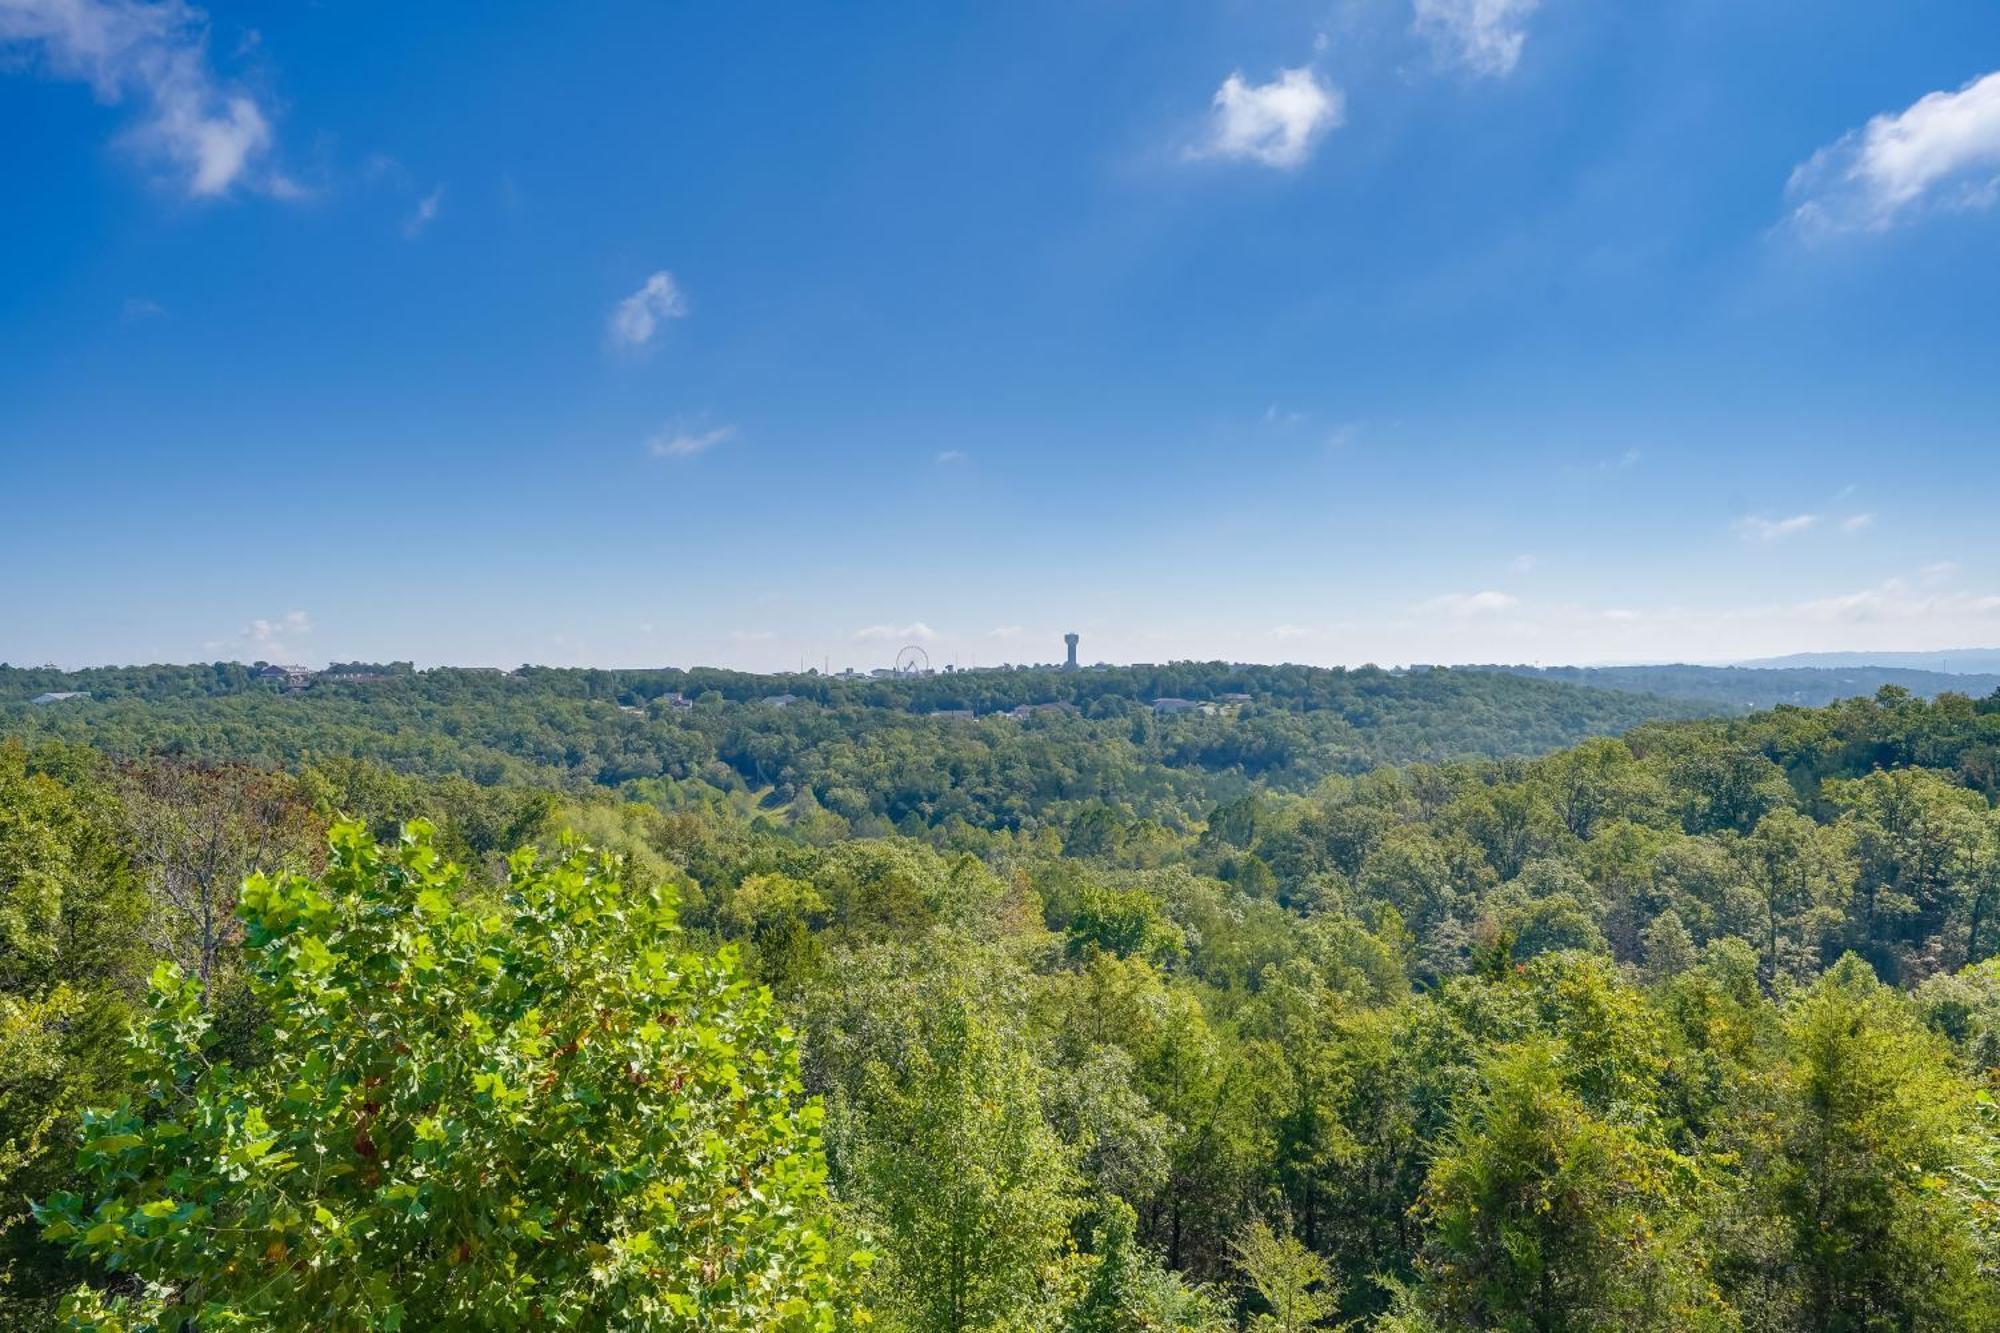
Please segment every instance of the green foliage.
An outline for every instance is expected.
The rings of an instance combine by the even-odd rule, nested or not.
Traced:
[[[1424,1267],[1427,1303],[1444,1324],[1539,1332],[1606,1328],[1667,1330],[1729,1327],[1728,1311],[1709,1293],[1690,1210],[1704,1193],[1696,1168],[1617,1116],[1594,1109],[1585,1095],[1565,1085],[1567,1054],[1558,1043],[1538,1039],[1501,1049],[1484,1066],[1485,1093],[1466,1102],[1428,1182],[1424,1207],[1434,1228]],[[1631,1110],[1615,1101],[1608,1111]]]
[[[1130,1206],[1115,1198],[1102,1205],[1103,1218],[1095,1230],[1095,1253],[1087,1261],[1087,1276],[1062,1325],[1064,1333],[1224,1333],[1235,1328],[1220,1297],[1204,1287],[1187,1285],[1136,1242]]]
[[[1989,694],[2000,689],[2000,676],[1869,665],[1842,667],[1712,667],[1685,665],[1650,665],[1623,667],[1511,667],[1493,668],[1531,677],[1605,689],[1634,691],[1671,698],[1708,701],[1746,708],[1769,708],[1781,705],[1817,707],[1892,686],[1926,698],[1946,693]]]
[[[926,1333],[1042,1328],[1050,1313],[1066,1230],[1077,1209],[1070,1154],[1041,1117],[1037,1069],[1017,1036],[949,988],[927,991],[928,1007],[915,1015],[914,1038],[895,1063],[872,1058],[863,1069],[853,1183],[855,1202],[877,1230],[884,1256],[877,1274],[890,1326]]]
[[[1163,965],[1179,960],[1185,953],[1184,933],[1164,916],[1159,899],[1141,889],[1112,889],[1093,886],[1086,889],[1070,921],[1068,947],[1072,953],[1107,952],[1122,957],[1138,956]]]
[[[146,958],[140,940],[144,903],[115,840],[116,813],[101,782],[103,766],[90,752],[42,750],[32,755],[17,744],[0,743],[0,1325],[26,1327],[45,1322],[59,1293],[78,1279],[79,1268],[39,1238],[25,1203],[68,1186],[75,1178],[73,1146],[84,1107],[118,1095],[121,1044],[130,1006],[125,982]]]
[[[1850,956],[1791,1004],[1785,1017],[1786,1048],[1776,1066],[1746,1087],[1739,1110],[1723,1127],[1723,1139],[1747,1160],[1746,1242],[1731,1280],[1754,1301],[1768,1300],[1785,1323],[1835,1332],[1884,1328],[1972,1329],[2000,1327],[2000,1308],[1990,1271],[1981,1272],[1981,1235],[1953,1181],[1977,1130],[1972,1089],[1953,1075],[1939,1041],[1921,1027],[1909,1002],[1878,982],[1860,959]]]
[[[597,671],[526,667],[508,675],[443,668],[354,683],[322,680],[299,694],[276,693],[237,664],[58,672],[0,667],[0,733],[88,742],[118,754],[170,750],[195,759],[290,767],[359,756],[404,772],[517,786],[626,788],[670,809],[747,799],[830,837],[946,828],[955,818],[983,832],[1053,824],[1081,855],[1108,854],[1147,840],[1143,818],[1182,828],[1249,794],[1253,782],[1298,791],[1330,773],[1359,773],[1385,762],[1538,752],[1654,719],[1702,715],[1713,708],[1479,672],[1407,673],[1179,663],[1083,672],[991,670],[913,678],[845,680],[813,674],[771,677],[724,671]],[[1255,702],[1208,715],[1155,719],[1150,701],[1163,695],[1204,700],[1247,692]],[[89,690],[87,706],[52,710],[25,701],[48,690]],[[1015,720],[1011,709],[1050,702],[1070,707]],[[945,708],[976,710],[975,724],[928,716]],[[782,692],[801,701],[781,710],[758,701]],[[668,705],[667,695],[698,701],[690,709]]]
[[[1236,1256],[1246,1281],[1264,1308],[1253,1316],[1249,1327],[1255,1333],[1301,1333],[1323,1325],[1338,1309],[1339,1288],[1330,1264],[1289,1234],[1274,1231],[1265,1221],[1253,1220],[1236,1243]]]
[[[666,896],[622,888],[610,864],[574,850],[545,865],[529,852],[514,857],[504,901],[490,909],[462,903],[462,872],[439,859],[421,822],[397,846],[378,846],[352,823],[335,826],[325,879],[253,878],[242,890],[252,986],[272,1021],[269,1062],[247,1069],[210,1058],[212,1030],[195,981],[162,963],[134,1056],[135,1096],[85,1118],[83,1157],[92,1188],[57,1196],[39,1210],[48,1235],[144,1285],[134,1294],[80,1293],[70,1317],[88,1327],[411,1329],[489,1328],[834,1329],[845,1297],[828,1236],[816,1107],[801,1100],[789,1035],[722,958],[682,951]]]
[[[12,1197],[41,1196],[62,1247],[23,1224],[6,1233],[0,1326],[48,1326],[54,1293],[90,1282],[76,1308],[127,1323],[203,1305],[202,1326],[361,1326],[401,1305],[404,1326],[773,1326],[742,1304],[798,1292],[806,1326],[841,1320],[861,1230],[882,1242],[866,1291],[887,1329],[1202,1329],[1275,1316],[1240,1254],[1256,1219],[1283,1217],[1270,1276],[1304,1275],[1297,1317],[1390,1329],[1989,1328],[2000,1255],[1999,1074],[2000,702],[1898,694],[1732,720],[1659,725],[1528,759],[1605,721],[1601,698],[1494,676],[1178,666],[1102,673],[991,672],[886,683],[787,677],[798,705],[758,707],[773,682],[718,672],[408,672],[285,695],[217,673],[129,672],[74,710],[0,704],[0,728],[93,735],[127,753],[0,746],[0,1166]],[[117,1037],[160,955],[212,970],[209,1006],[169,974],[129,1072]],[[349,827],[323,880],[307,832],[349,810],[379,838],[421,814],[438,826],[388,850]],[[945,722],[922,709],[1059,701],[1076,710]],[[1148,693],[1215,699],[1250,692],[1211,715],[1153,716]],[[248,893],[249,953],[224,911],[246,868],[278,867]],[[556,838],[566,825],[621,857],[618,879]],[[1378,757],[1501,755],[1363,772]],[[192,761],[190,753],[304,764],[297,772]],[[83,1109],[92,1116],[82,1172],[70,1150]],[[801,1029],[796,1084],[781,1015]]]

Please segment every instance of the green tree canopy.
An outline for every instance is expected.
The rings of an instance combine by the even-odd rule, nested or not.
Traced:
[[[791,1035],[773,1019],[769,998],[738,981],[730,958],[682,951],[669,896],[622,888],[613,863],[572,847],[548,865],[518,852],[503,899],[489,908],[461,902],[461,872],[434,852],[429,826],[417,822],[398,845],[377,846],[359,824],[336,824],[325,878],[252,878],[242,892],[251,985],[270,1015],[269,1062],[244,1069],[216,1059],[197,981],[163,963],[134,1055],[137,1092],[119,1107],[86,1115],[83,1155],[89,1191],[59,1195],[40,1209],[47,1235],[143,1284],[136,1295],[78,1294],[71,1315],[88,1327],[145,1328],[483,1329],[827,1330],[839,1326],[846,1290],[827,1233],[818,1107],[801,1099]]]

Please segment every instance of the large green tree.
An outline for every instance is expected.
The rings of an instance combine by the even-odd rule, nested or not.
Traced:
[[[1953,1180],[1956,1169],[1973,1161],[1973,1091],[1952,1072],[1941,1041],[1920,1026],[1910,1002],[1879,982],[1860,959],[1850,955],[1796,1000],[1785,1017],[1783,1054],[1773,1067],[1750,1074],[1735,1113],[1724,1121],[1722,1141],[1743,1159],[1748,1217],[1736,1235],[1730,1280],[1740,1305],[1767,1327],[1847,1333],[1881,1329],[1942,1330],[2000,1328],[1993,1274],[1983,1270],[1974,1220]]]
[[[325,878],[251,879],[242,891],[251,987],[270,1016],[269,1061],[246,1069],[215,1059],[198,980],[162,963],[136,1054],[134,1096],[86,1119],[83,1158],[92,1182],[41,1207],[47,1234],[139,1284],[78,1294],[71,1315],[90,1327],[387,1329],[562,1328],[832,1330],[847,1299],[828,1224],[815,1106],[801,1099],[792,1044],[767,998],[736,979],[729,959],[682,949],[668,896],[621,887],[613,864],[575,849],[546,864],[518,853],[503,897],[489,905],[463,901],[462,873],[432,850],[428,826],[413,824],[399,845],[377,846],[357,823],[335,826]]]
[[[924,992],[932,1006],[914,1015],[916,1039],[900,1051],[872,1058],[863,1073],[853,1189],[864,1213],[877,1230],[883,1253],[879,1277],[890,1324],[917,1333],[966,1333],[970,1330],[1036,1330],[1053,1321],[1057,1271],[1070,1221],[1077,1211],[1071,1154],[1043,1119],[1039,1073],[1022,1038],[1003,1021],[968,1002],[967,992],[949,987]]]

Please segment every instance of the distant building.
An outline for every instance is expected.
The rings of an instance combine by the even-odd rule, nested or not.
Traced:
[[[1240,692],[1231,692],[1218,695],[1218,701],[1227,704],[1246,704],[1252,701],[1251,694]]]
[[[671,710],[691,710],[695,704],[681,692],[670,692],[660,696],[658,701],[661,706]]]
[[[279,686],[288,691],[296,691],[306,689],[313,683],[316,673],[310,669],[302,666],[270,664],[259,669],[255,676],[257,680]]]
[[[966,709],[942,709],[934,710],[927,715],[932,718],[939,719],[963,721],[975,721],[975,713],[973,709]]]
[[[765,697],[760,700],[762,704],[777,708],[785,708],[799,701],[799,697],[789,693],[784,693]]]
[[[1213,711],[1213,705],[1177,697],[1161,697],[1152,701],[1152,708],[1156,715],[1163,716],[1177,715],[1190,712]]]
[[[1063,636],[1067,654],[1064,669],[1072,671],[1078,669],[1077,651],[1079,642],[1079,634],[1070,631]]]
[[[31,702],[35,704],[48,704],[80,699],[88,699],[90,696],[88,691],[62,691],[44,693],[33,698]]]

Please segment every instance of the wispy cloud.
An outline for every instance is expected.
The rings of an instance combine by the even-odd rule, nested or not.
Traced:
[[[1524,574],[1533,572],[1539,564],[1538,558],[1534,554],[1524,553],[1514,557],[1509,563],[1509,569],[1514,572]]]
[[[444,193],[444,186],[440,183],[419,201],[414,211],[405,221],[402,228],[404,236],[412,239],[419,235],[437,218]]]
[[[946,465],[961,464],[968,461],[968,456],[964,451],[957,449],[949,449],[939,452],[935,457],[935,462],[940,465]]]
[[[728,637],[734,642],[741,643],[760,643],[774,640],[777,635],[771,630],[743,630],[737,629],[729,631]]]
[[[735,425],[724,425],[706,429],[695,429],[677,425],[664,430],[648,440],[648,450],[655,457],[680,459],[695,457],[732,438],[736,432]]]
[[[1881,114],[1819,151],[1792,172],[1786,190],[1794,201],[1791,220],[1806,232],[1883,230],[1933,209],[1972,209],[1989,207],[2000,200],[2000,70],[1975,79],[1954,92],[1931,92],[1900,112]]]
[[[121,138],[134,152],[164,165],[176,187],[192,197],[218,197],[241,185],[283,196],[298,190],[266,165],[273,138],[269,119],[254,97],[221,81],[208,64],[208,21],[204,12],[178,0],[0,0],[0,69],[9,64],[8,51],[55,78],[85,82],[104,104],[137,103],[142,107],[137,122]]]
[[[1818,514],[1806,513],[1775,519],[1759,515],[1747,515],[1738,519],[1733,526],[1738,534],[1746,540],[1769,544],[1808,531],[1821,521]]]
[[[1322,632],[1309,627],[1292,624],[1282,624],[1272,628],[1271,633],[1273,637],[1282,640],[1295,640],[1321,637]]]
[[[1440,614],[1454,618],[1466,618],[1503,613],[1519,606],[1519,599],[1511,594],[1495,590],[1484,590],[1479,592],[1446,594],[1421,602],[1413,609],[1420,614],[1433,615]]]
[[[151,320],[164,317],[167,312],[159,303],[147,298],[130,298],[122,306],[121,319],[128,324],[145,322]]]
[[[304,610],[292,610],[279,617],[254,619],[238,633],[236,642],[258,660],[278,661],[296,656],[299,649],[298,640],[310,635],[313,628],[309,615]]]
[[[1540,0],[1414,0],[1414,29],[1431,44],[1439,58],[1484,76],[1503,76],[1511,73],[1517,66],[1525,44],[1527,22],[1539,6]]]
[[[1926,565],[1919,573],[1924,582],[1933,584],[1949,580],[1959,573],[1962,567],[1958,562],[1948,560]]]
[[[1903,579],[1891,579],[1855,592],[1801,602],[1793,609],[1800,618],[1826,623],[1849,624],[1922,621],[1944,619],[1963,621],[2000,618],[2000,595],[1942,592],[1921,593],[1913,590]]]
[[[856,641],[929,641],[937,637],[936,631],[923,622],[917,621],[900,627],[887,623],[865,626],[855,631],[851,637]]]
[[[651,342],[663,321],[685,317],[690,311],[689,303],[670,272],[662,270],[650,275],[639,289],[618,303],[609,319],[609,334],[614,344],[629,348],[643,347]]]
[[[1846,533],[1853,533],[1865,530],[1875,523],[1876,515],[1871,512],[1863,512],[1843,517],[1840,521],[1840,529]]]
[[[1313,70],[1303,67],[1281,71],[1272,81],[1258,85],[1247,84],[1240,72],[1231,73],[1213,97],[1210,120],[1203,138],[1187,150],[1190,157],[1249,161],[1287,170],[1303,164],[1322,135],[1344,123],[1344,97],[1338,89],[1322,82]]]
[[[1018,625],[1008,625],[994,628],[988,632],[990,637],[1001,639],[1011,639],[1020,637],[1024,632],[1023,627]]]

